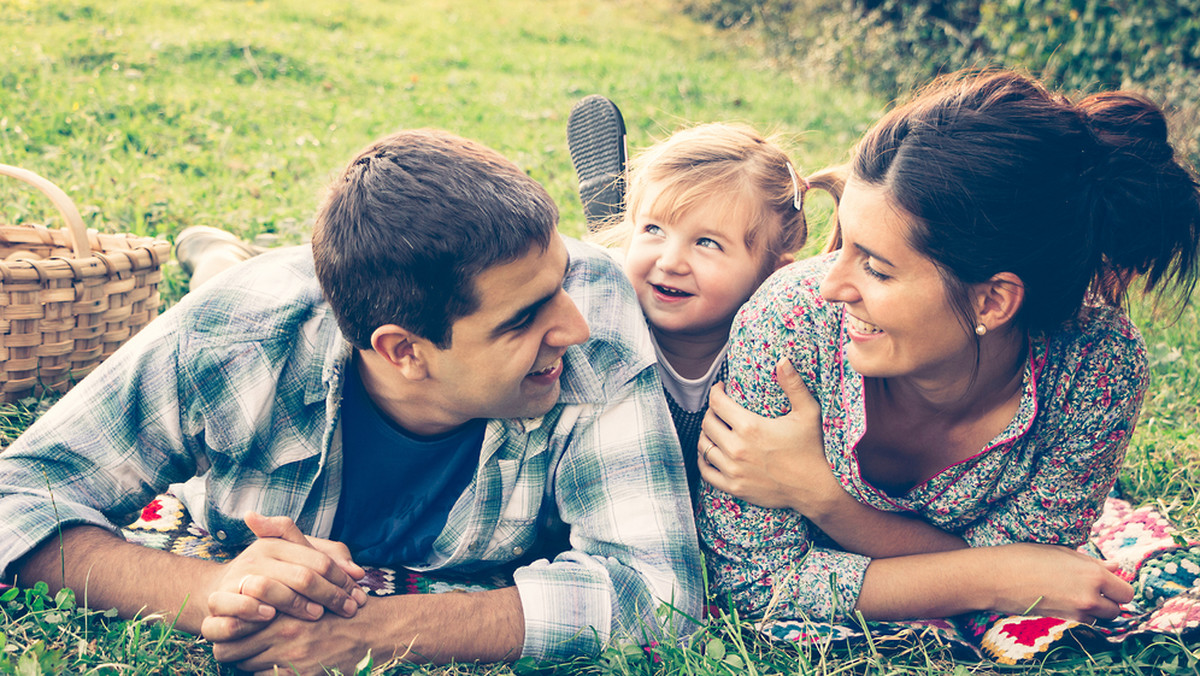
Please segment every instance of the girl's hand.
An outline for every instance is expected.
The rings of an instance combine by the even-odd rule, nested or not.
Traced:
[[[825,459],[819,406],[788,359],[784,358],[775,365],[778,382],[791,404],[791,411],[783,417],[767,418],[745,410],[727,395],[722,384],[715,384],[710,392],[709,408],[704,419],[698,445],[700,473],[703,479],[718,489],[756,505],[769,508],[790,507],[810,517],[809,510],[819,510],[822,503],[843,492]]]

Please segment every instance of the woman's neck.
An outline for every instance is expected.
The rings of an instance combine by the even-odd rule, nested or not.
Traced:
[[[1008,335],[997,335],[981,342],[977,365],[973,354],[946,376],[923,377],[918,375],[886,379],[874,383],[877,392],[883,394],[896,408],[920,417],[934,416],[947,420],[965,420],[979,417],[1018,398],[1022,390],[1024,367],[1028,351],[1028,343],[1024,333],[1014,330]]]
[[[952,377],[914,376],[884,379],[865,379],[866,431],[856,447],[862,476],[869,482],[892,495],[902,495],[949,467],[976,454],[1009,425],[1019,409],[1023,388],[1024,363],[1028,349],[1022,336],[1002,341],[990,336],[980,346],[977,372],[974,350],[964,363],[946,365]]]
[[[685,379],[696,379],[705,375],[728,342],[729,328],[719,329],[702,334],[684,334],[661,331],[652,326],[651,331],[662,354],[673,370]]]

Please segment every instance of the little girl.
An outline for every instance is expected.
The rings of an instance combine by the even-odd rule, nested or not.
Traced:
[[[698,489],[697,442],[711,386],[723,378],[725,354],[733,315],[771,273],[793,260],[793,253],[802,247],[808,235],[801,202],[809,184],[799,177],[784,151],[746,125],[703,124],[677,133],[641,153],[630,165],[625,214],[593,235],[593,240],[623,250],[623,264],[647,319],[658,358],[658,367],[683,453],[693,497]]]

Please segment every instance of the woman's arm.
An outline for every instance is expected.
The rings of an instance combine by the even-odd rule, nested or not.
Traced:
[[[790,362],[786,357],[776,365],[776,379],[792,406],[788,414],[778,418],[763,417],[742,408],[717,385],[712,390],[699,444],[701,477],[716,488],[763,508],[791,508],[803,515],[846,550],[874,558],[947,551],[966,547],[962,538],[943,531],[919,519],[873,509],[850,496],[834,476],[824,454],[819,406]]]
[[[1027,543],[968,549],[956,551],[874,560],[867,568],[856,608],[868,620],[896,620],[914,618],[945,617],[976,610],[992,610],[1007,614],[1052,616],[1086,623],[1117,617],[1120,604],[1133,600],[1133,587],[1114,574],[1109,564],[1065,547]]]

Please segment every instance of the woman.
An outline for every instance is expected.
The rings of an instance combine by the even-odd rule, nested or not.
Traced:
[[[716,591],[730,594],[744,614],[840,620],[861,611],[868,620],[938,617],[974,610],[1051,615],[1085,622],[1114,617],[1133,591],[1105,565],[1069,549],[1082,543],[1116,477],[1148,383],[1144,343],[1120,308],[1133,277],[1143,275],[1147,291],[1181,290],[1185,299],[1196,281],[1200,222],[1200,194],[1193,176],[1175,160],[1161,111],[1146,99],[1127,93],[1094,94],[1075,104],[1018,74],[993,71],[944,79],[883,118],[856,147],[838,207],[838,251],[782,269],[757,292],[734,321],[726,395],[715,391],[699,445],[704,488],[699,523]],[[821,427],[803,424],[819,409]]]

